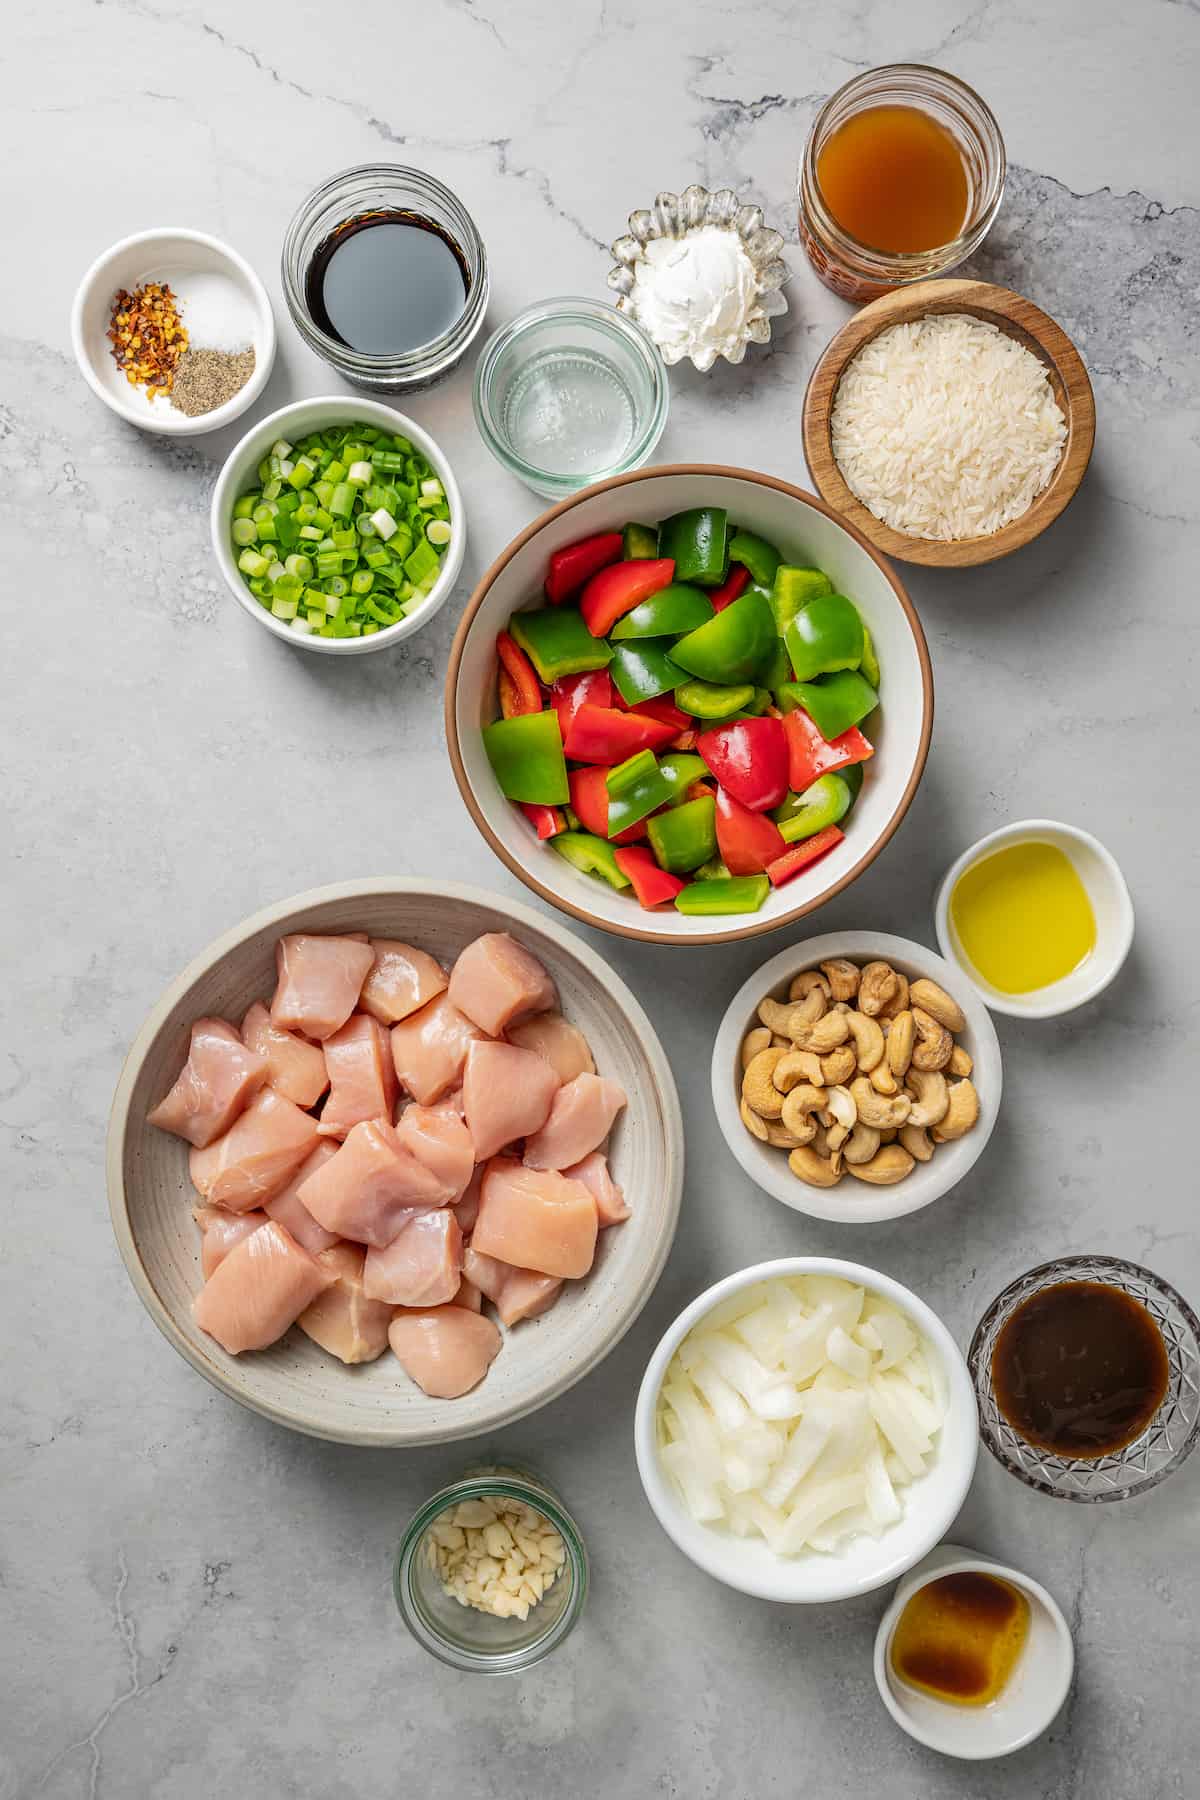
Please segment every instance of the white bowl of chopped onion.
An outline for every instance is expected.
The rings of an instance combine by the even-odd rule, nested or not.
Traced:
[[[635,1415],[635,1451],[643,1487],[658,1521],[680,1550],[715,1579],[752,1596],[789,1603],[819,1603],[849,1598],[891,1583],[921,1560],[951,1527],[971,1484],[978,1448],[977,1408],[965,1358],[946,1327],[925,1302],[883,1273],[841,1259],[799,1256],[755,1265],[717,1282],[685,1309],[654,1350],[642,1382]]]

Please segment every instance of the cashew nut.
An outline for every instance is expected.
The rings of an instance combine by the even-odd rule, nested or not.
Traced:
[[[824,1188],[832,1188],[840,1181],[842,1173],[842,1159],[839,1151],[826,1158],[817,1155],[811,1147],[801,1147],[792,1151],[789,1157],[789,1167],[795,1176],[809,1185]]]
[[[875,961],[866,965],[861,972],[858,996],[858,1010],[872,1018],[879,1013],[885,1004],[897,991],[898,979],[894,970],[885,962]]]
[[[876,1154],[880,1147],[880,1132],[859,1120],[843,1147],[843,1158],[848,1165],[869,1162]]]
[[[899,1133],[897,1128],[893,1127],[880,1130],[879,1136],[882,1145],[886,1145],[894,1142],[897,1140]]]
[[[915,1097],[907,1122],[917,1127],[930,1127],[939,1124],[946,1116],[949,1104],[949,1092],[944,1074],[937,1071],[922,1071],[915,1068],[909,1071],[908,1088]]]
[[[896,990],[880,1009],[879,1016],[881,1020],[894,1017],[900,1012],[908,1009],[910,1004],[908,979],[901,972],[893,970],[897,984]]]
[[[931,1134],[935,1143],[942,1143],[959,1138],[974,1126],[979,1116],[979,1101],[977,1092],[970,1079],[963,1079],[950,1086],[947,1113],[940,1123],[934,1127]]]
[[[897,1014],[890,1024],[886,1039],[886,1056],[888,1067],[897,1079],[903,1080],[911,1061],[915,1038],[915,1027],[911,1011],[906,1009]]]
[[[742,1099],[739,1106],[739,1112],[743,1123],[747,1130],[759,1140],[764,1142],[768,1141],[768,1126],[767,1121],[763,1119],[751,1108],[746,1100]]]
[[[912,984],[910,992],[912,1004],[921,1008],[951,1032],[958,1032],[965,1029],[966,1019],[962,1009],[947,992],[936,983],[923,977]]]
[[[827,1142],[831,1152],[840,1151],[851,1134],[845,1126],[838,1124],[832,1124],[827,1131]]]
[[[746,1067],[742,1081],[742,1098],[763,1119],[779,1119],[783,1108],[783,1097],[775,1087],[772,1078],[775,1067],[786,1053],[783,1049],[768,1048],[757,1053]]]
[[[831,1152],[828,1129],[820,1122],[818,1114],[816,1130],[810,1146],[820,1157],[828,1157]]]
[[[839,1046],[827,1055],[819,1058],[820,1078],[819,1085],[832,1086],[846,1083],[854,1076],[857,1064],[855,1049],[848,1043]],[[807,1052],[802,1054],[813,1055]]]
[[[804,1003],[793,1005],[782,1004],[768,996],[758,1006],[758,1016],[761,1023],[775,1035],[792,1040],[794,1034],[803,1030],[805,1022],[798,1016]]]
[[[912,1066],[920,1070],[930,1071],[943,1069],[948,1062],[953,1050],[953,1041],[948,1029],[922,1008],[914,1007],[912,1013],[918,1041],[913,1051]]]
[[[781,1124],[770,1121],[762,1121],[766,1128],[766,1141],[771,1147],[789,1150],[796,1148],[806,1141],[803,1137],[798,1138]]]
[[[850,1011],[844,1015],[850,1035],[854,1041],[858,1067],[864,1073],[868,1073],[876,1067],[883,1058],[885,1045],[882,1029],[876,1021],[857,1011]]]
[[[744,1071],[754,1056],[764,1049],[770,1047],[772,1034],[767,1028],[760,1026],[748,1031],[742,1043],[741,1052],[741,1066]]]
[[[869,1072],[868,1080],[878,1093],[889,1097],[896,1094],[899,1090],[899,1084],[886,1063],[881,1063]]]
[[[914,1158],[900,1144],[891,1144],[881,1148],[871,1160],[862,1164],[848,1165],[848,1172],[857,1179],[875,1185],[889,1185],[901,1180],[911,1172],[914,1166]]]
[[[851,1084],[850,1093],[855,1103],[858,1117],[866,1124],[882,1129],[902,1126],[908,1119],[912,1104],[910,1096],[904,1092],[891,1097],[878,1094],[868,1078],[860,1076]]]
[[[826,1091],[806,1083],[801,1083],[791,1088],[782,1104],[781,1118],[782,1126],[802,1144],[810,1143],[816,1133],[816,1120],[809,1116],[823,1109],[826,1103]]]
[[[839,1126],[844,1126],[848,1134],[857,1122],[857,1107],[853,1096],[845,1086],[839,1085],[829,1088],[826,1100],[826,1109]]]
[[[860,982],[860,972],[856,964],[845,958],[836,958],[823,962],[820,966],[828,980],[832,998],[836,1001],[851,1001],[857,995]]]
[[[955,1044],[951,1057],[946,1067],[946,1073],[959,1078],[968,1077],[973,1073],[973,1060],[962,1046]]]
[[[824,975],[818,970],[813,969],[802,972],[792,979],[788,992],[789,1001],[794,1002],[802,1000],[814,989],[820,989],[827,1004],[831,997],[830,984]]]
[[[771,1034],[770,1047],[788,1050],[792,1049],[792,1040],[779,1034]]]
[[[934,1153],[934,1147],[925,1128],[909,1121],[900,1129],[899,1140],[907,1152],[917,1161],[923,1163],[930,1161]]]
[[[821,1055],[827,1054],[846,1041],[850,1033],[847,1014],[836,1010],[826,1014],[804,1029],[797,1041],[802,1048],[812,1050]]]
[[[772,1075],[773,1083],[780,1093],[787,1093],[801,1081],[807,1082],[816,1087],[824,1087],[821,1060],[814,1052],[790,1048],[776,1065]]]

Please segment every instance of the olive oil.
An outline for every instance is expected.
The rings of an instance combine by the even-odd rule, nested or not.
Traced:
[[[953,887],[949,913],[962,951],[983,979],[1002,994],[1027,994],[1057,982],[1079,967],[1096,946],[1096,924],[1088,894],[1068,855],[1051,843],[1032,841],[1003,847],[966,869]]]
[[[956,137],[930,113],[916,106],[878,105],[854,112],[832,131],[817,155],[816,180],[826,206],[841,230],[876,251],[905,254],[928,252],[954,242],[967,222],[971,192],[964,153]]]
[[[890,1653],[894,1672],[907,1684],[938,1699],[965,1706],[984,1706],[995,1700],[1009,1681],[1027,1638],[1030,1613],[1028,1598],[1009,1582],[981,1571],[961,1570],[930,1581],[909,1598],[896,1627]]]

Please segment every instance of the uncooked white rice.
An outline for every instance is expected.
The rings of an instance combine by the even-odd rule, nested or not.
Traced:
[[[936,314],[886,328],[857,353],[841,376],[831,413],[832,450],[848,486],[876,517],[898,531],[923,538],[952,540],[992,534],[1022,515],[1048,483],[1060,459],[1066,436],[1065,420],[1040,359],[994,325],[970,315]]]

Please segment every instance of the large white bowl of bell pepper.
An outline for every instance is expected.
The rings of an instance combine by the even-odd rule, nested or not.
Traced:
[[[773,477],[725,466],[646,469],[594,486],[548,512],[513,541],[485,575],[464,613],[451,653],[446,692],[447,741],[463,800],[494,851],[536,893],[586,923],[632,938],[661,942],[713,943],[759,934],[810,913],[852,882],[888,842],[903,818],[923,773],[932,728],[933,680],[922,627],[900,579],[864,538],[816,498]]]

